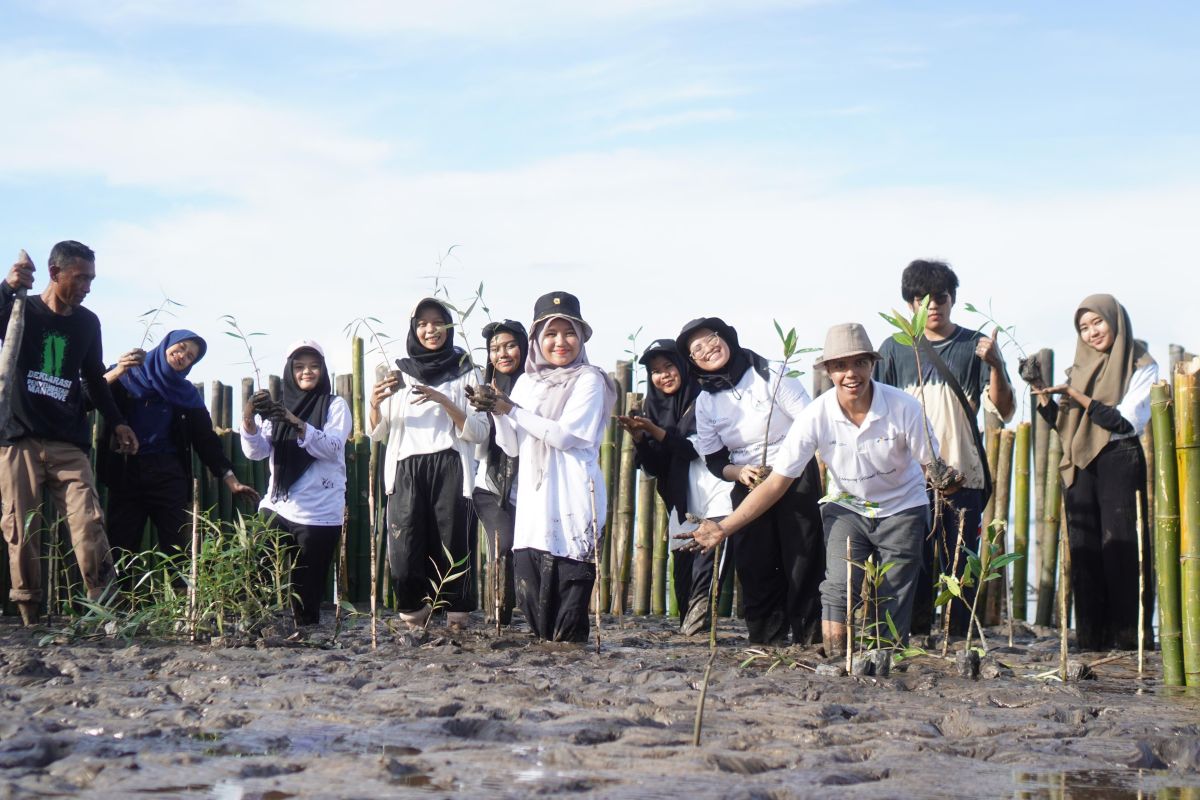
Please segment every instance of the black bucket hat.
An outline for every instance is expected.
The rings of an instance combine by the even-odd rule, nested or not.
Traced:
[[[582,317],[579,300],[575,295],[560,290],[543,295],[535,302],[534,317],[531,330],[536,330],[540,322],[553,317],[563,317],[571,320],[579,324],[582,330],[584,343],[592,337],[592,328]]]
[[[682,357],[689,358],[688,344],[695,332],[701,329],[709,329],[721,336],[732,351],[736,351],[740,346],[736,331],[719,317],[703,317],[692,320],[685,324],[675,342],[675,346]]]
[[[679,351],[676,342],[670,339],[656,339],[647,346],[638,361],[641,365],[649,367],[649,363],[652,356],[657,355],[664,355],[674,359],[679,359],[683,357]]]

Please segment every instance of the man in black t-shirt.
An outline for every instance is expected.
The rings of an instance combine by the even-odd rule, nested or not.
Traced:
[[[926,540],[925,567],[913,613],[913,633],[929,634],[932,621],[933,539],[938,540],[942,563],[939,569],[949,575],[957,539],[959,511],[965,512],[964,547],[977,552],[986,497],[983,465],[976,446],[979,408],[989,409],[1007,422],[1012,418],[1015,404],[1012,390],[995,337],[952,323],[950,316],[959,283],[954,271],[943,261],[913,261],[902,273],[901,289],[904,301],[914,312],[927,294],[930,298],[925,337],[959,384],[971,407],[969,414],[935,366],[923,358],[924,404],[944,462],[964,475],[963,487],[945,497],[946,503],[932,537]],[[876,364],[875,379],[920,396],[917,363],[912,347],[901,345],[889,337],[879,349],[882,359]],[[965,634],[969,613],[964,604],[951,600],[951,632],[957,635]],[[962,555],[957,574],[961,575],[967,559]],[[973,589],[966,590],[968,604],[973,597]]]
[[[138,440],[117,409],[104,378],[100,323],[95,314],[81,306],[95,276],[95,253],[76,241],[56,243],[49,257],[50,282],[40,295],[26,299],[21,340],[12,381],[12,419],[0,435],[0,526],[7,544],[11,579],[10,598],[18,605],[25,625],[36,623],[41,602],[40,531],[46,521],[39,507],[43,486],[48,487],[69,528],[73,547],[89,598],[97,599],[112,577],[113,567],[103,524],[103,517],[88,456],[91,440],[84,403],[84,391],[112,426],[119,453],[137,453]],[[0,288],[0,331],[7,331],[17,289],[32,289],[34,265],[26,259],[15,264]]]

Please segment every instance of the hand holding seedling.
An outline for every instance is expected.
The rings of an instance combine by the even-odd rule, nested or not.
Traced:
[[[771,466],[747,464],[740,467],[732,467],[737,470],[735,480],[749,488],[753,489],[762,483],[770,474],[772,470]]]
[[[397,390],[403,386],[403,383],[398,372],[393,371],[386,377],[376,383],[372,390],[370,401],[372,411],[378,411],[383,401],[395,394]]]
[[[119,377],[131,369],[144,363],[146,352],[140,348],[135,348],[125,353],[120,356],[115,367],[110,373],[115,373],[115,377]]]
[[[9,287],[14,291],[21,289],[33,289],[33,275],[36,270],[34,264],[25,251],[21,250],[17,260],[12,267],[6,281]]]
[[[467,386],[466,391],[469,401],[476,410],[500,415],[507,414],[514,406],[510,398],[493,383],[492,385]]]
[[[113,432],[113,436],[116,442],[115,453],[127,455],[136,455],[139,448],[139,443],[136,435],[130,426],[126,424],[122,424],[115,427]]]

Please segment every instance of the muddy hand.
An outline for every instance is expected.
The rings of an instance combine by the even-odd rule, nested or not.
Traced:
[[[33,288],[33,276],[35,271],[35,266],[26,251],[22,249],[19,254],[6,279],[8,286],[15,291],[23,288],[27,290]]]
[[[269,415],[273,407],[274,403],[269,392],[265,390],[260,390],[253,393],[249,399],[249,403],[255,413],[265,418]]]
[[[476,411],[485,412],[489,412],[494,409],[496,400],[496,392],[492,387],[487,385],[473,386],[468,385],[465,389],[469,402]]]
[[[121,454],[128,455],[136,455],[139,448],[139,443],[136,435],[132,429],[126,423],[115,427],[113,434],[117,444],[116,451]]]

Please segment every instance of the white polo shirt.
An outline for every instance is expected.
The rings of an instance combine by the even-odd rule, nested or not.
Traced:
[[[929,463],[937,450],[936,437],[925,431],[920,402],[900,389],[872,380],[873,394],[871,406],[861,426],[856,425],[848,419],[838,403],[835,389],[823,393],[807,407],[795,421],[771,462],[773,470],[791,478],[799,477],[815,452],[819,452],[827,468],[828,492],[821,502],[833,502],[867,517],[885,517],[928,503],[922,466]]]

